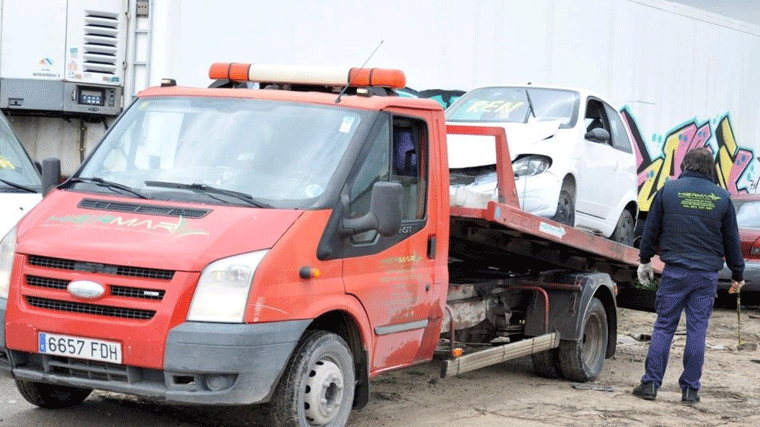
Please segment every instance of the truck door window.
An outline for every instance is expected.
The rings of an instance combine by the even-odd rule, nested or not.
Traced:
[[[392,130],[389,123],[384,124],[372,143],[372,148],[353,182],[350,192],[350,218],[358,218],[369,212],[372,186],[375,182],[382,181],[398,182],[402,184],[402,221],[407,222],[425,219],[426,183],[426,166],[427,135],[425,122],[415,119],[394,117]],[[377,236],[375,230],[352,236],[352,242],[357,244],[373,242]]]
[[[423,219],[425,215],[426,181],[423,172],[425,168],[425,142],[427,137],[425,130],[424,122],[418,120],[402,118],[394,118],[392,141],[393,145],[392,158],[392,173],[391,180],[403,184],[402,220],[414,220]]]
[[[350,218],[357,218],[362,216],[369,212],[370,206],[372,186],[376,182],[389,180],[390,172],[389,158],[390,146],[390,127],[387,121],[378,133],[373,143],[370,151],[351,187],[350,196]],[[365,243],[374,241],[377,235],[377,231],[372,230],[352,236],[353,243]]]

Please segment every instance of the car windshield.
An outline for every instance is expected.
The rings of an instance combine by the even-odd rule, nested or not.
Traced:
[[[577,119],[580,96],[578,92],[565,90],[525,87],[488,87],[473,90],[465,94],[446,110],[446,120],[453,122],[503,122],[524,123],[530,121],[558,121],[564,127],[572,127]]]
[[[760,229],[760,200],[749,200],[733,199],[737,217],[737,223],[740,228],[756,228]]]
[[[15,192],[19,191],[18,186],[39,190],[40,185],[40,179],[36,169],[28,155],[19,142],[6,119],[0,115],[0,191],[4,192],[8,191]]]
[[[323,193],[360,124],[368,113],[344,108],[247,99],[209,98],[146,98],[137,101],[115,125],[72,181],[78,185],[98,186],[98,191],[111,191],[157,199],[176,199],[201,200],[214,203],[240,203],[246,199],[256,200],[259,206],[299,208],[308,207]]]

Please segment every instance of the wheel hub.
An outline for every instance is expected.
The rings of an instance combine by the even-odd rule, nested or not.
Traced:
[[[326,360],[322,360],[317,362],[311,371],[306,382],[306,390],[304,399],[305,415],[312,425],[326,425],[335,418],[340,409],[343,397],[344,381],[343,375],[339,367],[333,362]]]

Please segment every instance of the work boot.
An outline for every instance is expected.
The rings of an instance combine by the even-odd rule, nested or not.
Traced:
[[[632,394],[637,397],[647,400],[655,400],[657,393],[657,385],[653,382],[642,382],[641,384],[634,388]]]
[[[700,398],[698,394],[698,389],[686,388],[682,389],[682,402],[689,404],[695,404],[700,402]]]

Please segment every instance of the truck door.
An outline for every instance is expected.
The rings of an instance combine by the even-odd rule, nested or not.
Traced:
[[[363,161],[360,153],[358,172],[349,178],[347,186],[350,207],[348,217],[356,218],[368,213],[372,185],[379,181],[393,181],[402,183],[402,224],[396,236],[384,237],[373,231],[347,237],[343,245],[344,263],[343,273],[346,292],[357,297],[366,309],[374,335],[371,366],[372,371],[408,364],[429,356],[431,343],[435,345],[440,327],[434,318],[440,316],[440,308],[436,309],[430,296],[435,282],[435,251],[428,250],[431,243],[435,246],[436,223],[428,219],[427,210],[429,202],[429,142],[431,134],[427,120],[388,114],[377,134],[370,137],[370,147],[364,147],[368,152]]]

